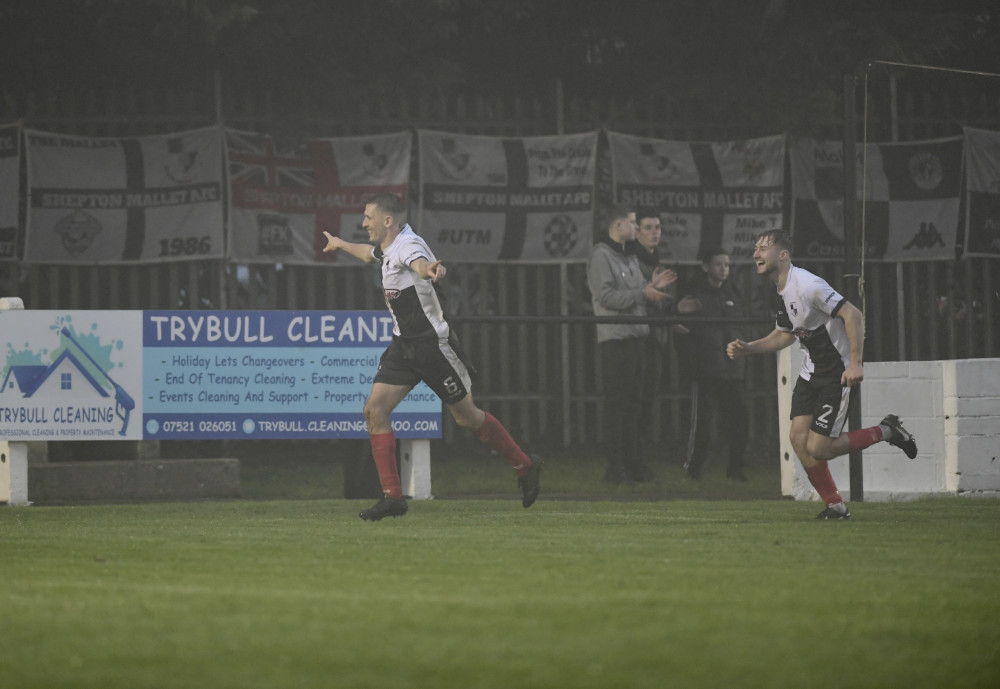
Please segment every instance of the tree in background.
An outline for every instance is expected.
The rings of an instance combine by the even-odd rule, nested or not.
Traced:
[[[283,107],[293,111],[304,93],[333,106],[392,94],[473,95],[550,94],[559,81],[568,93],[604,99],[680,95],[701,101],[706,116],[765,123],[775,131],[794,131],[840,110],[842,77],[866,60],[881,59],[1000,72],[1000,11],[989,0],[890,0],[875,4],[853,0],[673,0],[368,0],[359,3],[306,0],[8,0],[0,5],[3,92],[17,100],[29,92],[87,89],[209,88],[215,71],[234,89],[267,92]]]

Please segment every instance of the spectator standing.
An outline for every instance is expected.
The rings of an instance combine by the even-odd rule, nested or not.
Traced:
[[[658,435],[657,429],[663,414],[657,414],[655,399],[662,386],[663,373],[668,355],[671,326],[663,324],[650,324],[650,334],[645,338],[646,364],[646,374],[643,378],[640,393],[641,416],[638,428],[640,452],[645,461],[661,459],[662,445],[654,441]],[[636,211],[637,229],[636,241],[631,246],[639,261],[640,271],[647,282],[652,281],[654,272],[662,267],[659,248],[662,234],[661,220],[657,208],[645,207]],[[676,297],[677,274],[671,270],[665,270],[672,283],[664,291],[669,297],[659,302],[647,301],[645,307],[648,316],[665,318],[682,313],[692,313],[700,307],[694,297],[686,297],[678,301]],[[646,478],[652,478],[652,473],[646,464]]]
[[[604,396],[604,414],[608,461],[604,480],[611,483],[648,481],[649,473],[638,451],[638,424],[642,414],[641,393],[646,370],[646,341],[650,333],[649,325],[641,323],[603,323],[596,326],[599,352],[602,366],[601,386]],[[587,276],[595,316],[645,317],[647,302],[661,302],[669,298],[663,290],[676,279],[676,274],[657,268],[653,269],[650,281],[644,278],[636,254],[629,248],[637,234],[636,213],[626,205],[616,205],[608,212],[606,232],[595,245],[588,263]]]
[[[691,285],[690,293],[701,305],[700,316],[704,319],[689,324],[691,381],[691,425],[685,469],[690,477],[700,480],[709,448],[715,438],[714,429],[723,429],[728,448],[727,478],[745,483],[744,458],[748,433],[748,417],[743,395],[745,362],[742,358],[729,359],[726,349],[729,342],[739,339],[741,326],[733,321],[745,315],[739,296],[729,280],[731,258],[724,249],[716,248],[703,253],[701,268],[704,274]]]

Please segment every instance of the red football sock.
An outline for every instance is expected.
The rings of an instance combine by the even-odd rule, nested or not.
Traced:
[[[519,476],[524,476],[532,464],[531,460],[515,442],[501,423],[490,413],[486,412],[484,422],[477,431],[477,435],[481,442],[506,457]]]
[[[373,456],[379,475],[382,490],[387,497],[402,498],[401,482],[396,461],[396,439],[392,431],[387,433],[370,435],[370,440]]]
[[[819,494],[822,500],[829,506],[844,502],[829,471],[828,462],[821,462],[815,466],[804,468],[810,481]]]
[[[847,435],[849,443],[849,451],[852,452],[865,449],[879,442],[883,439],[883,433],[880,426],[875,426],[867,428],[861,429],[848,432]]]

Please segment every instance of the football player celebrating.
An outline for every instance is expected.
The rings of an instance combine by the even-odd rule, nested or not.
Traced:
[[[756,242],[753,256],[758,274],[767,276],[776,286],[778,296],[776,326],[769,335],[751,342],[736,340],[726,345],[729,358],[779,351],[798,340],[804,352],[802,366],[792,395],[790,440],[812,485],[827,505],[817,519],[849,519],[850,515],[826,464],[831,459],[884,441],[902,449],[911,460],[918,453],[915,441],[896,415],[889,414],[876,426],[842,433],[847,417],[850,388],[863,380],[862,358],[864,339],[864,327],[862,313],[821,278],[791,263],[789,235],[780,229],[761,233]]]
[[[349,243],[324,231],[328,241],[324,252],[342,250],[367,263],[380,262],[384,297],[394,323],[393,340],[382,355],[364,411],[373,454],[384,496],[379,502],[359,514],[362,519],[376,521],[388,516],[399,517],[407,512],[396,461],[396,441],[390,421],[390,414],[416,384],[423,380],[439,396],[460,426],[474,430],[482,442],[506,458],[516,471],[524,508],[531,507],[538,495],[542,459],[526,455],[497,419],[477,406],[473,400],[469,370],[456,338],[442,310],[436,284],[446,273],[446,268],[434,255],[427,244],[403,219],[405,209],[399,197],[387,192],[374,195],[365,206],[363,224],[371,243]]]

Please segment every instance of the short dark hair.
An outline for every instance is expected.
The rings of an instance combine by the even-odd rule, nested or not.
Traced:
[[[791,253],[792,245],[790,236],[786,231],[779,229],[773,229],[762,232],[758,235],[757,242],[765,239],[769,240],[769,245],[776,245],[785,250]]]
[[[711,260],[717,256],[722,255],[728,256],[730,255],[728,251],[721,247],[713,247],[701,253],[701,262],[706,265],[711,262]]]
[[[634,209],[631,205],[623,203],[619,203],[611,206],[608,210],[606,217],[606,225],[609,229],[616,221],[627,219],[629,214],[634,212]]]
[[[367,201],[365,205],[373,205],[383,212],[401,223],[404,218],[406,210],[402,200],[395,194],[391,192],[379,192],[370,197]]]
[[[651,218],[660,219],[660,215],[659,210],[653,207],[646,206],[636,209],[636,219],[639,224],[644,218]]]

